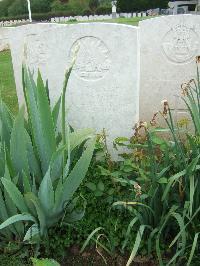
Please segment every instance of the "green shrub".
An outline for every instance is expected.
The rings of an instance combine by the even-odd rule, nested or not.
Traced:
[[[102,15],[111,14],[112,12],[112,11],[111,7],[101,6],[97,8],[95,12],[97,15]]]
[[[12,0],[4,0],[0,2],[0,17],[3,17],[8,16],[8,9],[11,4],[12,4]]]
[[[24,119],[24,108],[21,108],[17,116],[13,118],[6,105],[2,102],[0,104],[0,113],[1,129],[0,136],[1,140],[0,153],[0,167],[1,179],[0,200],[1,204],[0,213],[1,228],[0,235],[2,240],[6,242],[14,240],[19,242],[24,241],[27,243],[38,244],[44,239],[48,238],[48,229],[58,224],[73,223],[83,217],[85,209],[85,204],[83,201],[81,208],[77,208],[77,204],[78,197],[73,197],[81,182],[84,178],[88,169],[93,153],[95,142],[93,131],[86,129],[72,132],[66,123],[65,108],[65,97],[67,84],[72,68],[66,74],[62,95],[57,102],[51,111],[48,95],[48,87],[43,82],[39,72],[36,84],[33,78],[32,74],[23,67],[23,86],[28,118]],[[60,109],[61,108],[62,131],[58,132],[57,126]]]
[[[32,263],[31,263],[27,260],[20,259],[17,255],[10,255],[10,253],[8,257],[8,254],[0,254],[0,265],[3,266],[32,266]]]
[[[69,12],[65,11],[64,12],[61,11],[59,12],[40,13],[33,13],[32,16],[33,21],[42,21],[46,20],[49,21],[52,19],[50,18],[59,17],[67,16],[65,17],[73,16],[77,15],[77,14],[73,12]],[[2,21],[17,20],[28,19],[28,14],[26,15],[19,15],[13,16],[3,17],[2,16],[0,20]]]
[[[31,9],[33,13],[43,13],[50,12],[51,10],[51,2],[53,1],[49,0],[42,0],[44,1],[36,0],[32,0],[31,3]]]
[[[70,0],[66,3],[62,3],[61,1],[57,0],[53,2],[51,6],[51,10],[54,12],[60,12],[60,11],[64,12],[68,12],[68,13],[72,12],[77,15],[81,15],[84,9],[88,9],[88,1],[74,0]]]
[[[68,6],[67,3],[62,3],[61,1],[57,0],[55,2],[54,0],[52,4],[51,5],[51,10],[54,12],[58,12],[62,11],[65,12],[66,11]]]
[[[83,9],[82,15],[84,16],[88,16],[93,15],[92,11],[89,9],[85,9],[84,11]]]
[[[120,207],[118,210],[111,209],[111,205],[116,201],[122,198],[126,199],[127,187],[123,187],[112,181],[111,177],[102,175],[102,174],[99,168],[100,162],[96,162],[94,157],[85,180],[77,192],[86,200],[87,204],[85,215],[82,220],[78,222],[73,226],[67,228],[61,227],[63,228],[52,229],[51,231],[50,254],[46,254],[52,257],[56,249],[57,255],[62,256],[64,255],[66,248],[75,245],[81,247],[84,243],[90,233],[99,227],[103,227],[103,232],[108,236],[112,244],[113,251],[121,250],[122,244],[125,239],[126,228],[127,228],[131,217],[130,213]],[[88,188],[88,183],[95,183],[101,187],[98,193]],[[95,244],[96,234],[94,238],[89,244],[93,248]],[[132,235],[128,241],[129,245],[134,240],[134,236]],[[107,245],[107,242],[104,238],[101,242]],[[131,199],[131,195],[129,195],[129,200]],[[126,250],[130,251],[128,246]]]
[[[21,15],[28,14],[28,8],[26,0],[16,0],[9,6],[8,11],[8,16],[16,16]]]
[[[60,266],[60,264],[54,260],[50,259],[40,259],[32,258],[33,266]]]
[[[135,168],[137,174],[136,178],[118,180],[121,182],[128,182],[131,187],[134,188],[136,195],[134,199],[129,202],[125,201],[120,201],[113,204],[113,206],[123,206],[129,210],[132,215],[132,219],[128,227],[123,248],[125,248],[132,228],[137,228],[138,232],[133,246],[131,255],[127,264],[130,265],[137,253],[142,240],[148,242],[148,254],[156,253],[160,265],[165,265],[163,257],[168,256],[168,265],[172,264],[177,265],[184,262],[184,265],[190,265],[192,260],[199,251],[198,238],[200,231],[200,226],[199,222],[200,214],[200,182],[199,178],[200,160],[200,144],[199,140],[200,130],[200,91],[199,72],[198,72],[197,81],[192,80],[188,83],[182,86],[183,100],[191,116],[191,121],[195,130],[195,134],[180,126],[174,122],[173,112],[170,108],[168,101],[163,101],[164,106],[163,110],[160,114],[166,123],[167,128],[160,128],[156,123],[156,113],[151,122],[152,126],[148,127],[146,123],[141,122],[136,126],[135,135],[129,142],[127,139],[117,139],[116,144],[131,149],[130,155],[124,153],[123,157],[130,161]],[[162,137],[163,132],[170,134],[169,138]],[[143,130],[143,135],[139,132]],[[166,248],[165,252],[161,249]]]
[[[96,10],[99,6],[99,0],[89,0],[89,7],[92,12],[95,13]]]

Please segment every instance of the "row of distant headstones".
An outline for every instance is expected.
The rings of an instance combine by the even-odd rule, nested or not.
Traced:
[[[50,19],[51,22],[67,22],[73,20],[81,21],[100,20],[104,20],[111,19],[113,18],[112,14],[108,15],[101,15],[79,16],[61,17],[55,17]],[[148,13],[144,12],[140,12],[142,13],[122,13],[116,14],[116,18],[125,17],[123,18],[141,17],[146,17]],[[20,24],[27,23],[30,21],[27,19],[23,19],[21,20],[2,21],[0,21],[0,26],[10,26]]]

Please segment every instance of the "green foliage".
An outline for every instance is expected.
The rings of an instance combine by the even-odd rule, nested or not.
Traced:
[[[99,6],[99,0],[89,0],[89,7],[94,13],[95,11]]]
[[[199,173],[200,168],[199,139],[198,123],[200,86],[198,73],[197,82],[191,81],[183,86],[183,99],[187,104],[196,133],[191,130],[189,135],[188,122],[184,119],[176,124],[173,118],[173,113],[168,103],[164,101],[164,110],[160,113],[168,127],[162,128],[157,125],[155,119],[150,122],[155,126],[149,126],[145,123],[140,122],[136,128],[135,135],[129,140],[125,138],[118,138],[115,142],[116,147],[127,147],[132,152],[122,154],[123,161],[114,163],[106,156],[107,152],[103,150],[102,142],[98,142],[93,160],[89,170],[87,179],[79,190],[88,203],[85,218],[67,231],[50,232],[57,237],[50,245],[51,249],[62,250],[60,246],[83,245],[83,249],[88,245],[101,247],[110,254],[117,250],[124,252],[128,251],[132,253],[126,265],[130,265],[137,254],[144,255],[156,254],[160,265],[198,265],[199,245],[199,220],[200,216]],[[167,134],[166,138],[163,134]]]
[[[51,230],[50,253],[46,255],[52,257],[56,249],[58,256],[63,256],[67,247],[70,247],[74,245],[82,246],[87,238],[95,229],[100,227],[103,228],[99,234],[105,234],[99,240],[98,246],[104,245],[113,252],[121,249],[121,243],[123,243],[125,239],[125,235],[131,215],[128,211],[120,207],[116,209],[111,209],[111,205],[122,197],[130,200],[134,195],[131,193],[127,195],[127,187],[120,184],[113,179],[110,174],[115,172],[114,176],[119,171],[117,163],[114,163],[112,167],[108,166],[108,162],[105,155],[104,146],[100,140],[96,145],[95,153],[86,178],[77,193],[83,196],[87,203],[84,218],[75,224],[68,227],[56,228]],[[98,232],[89,242],[88,245],[93,247],[95,244],[98,237]],[[129,245],[130,245],[134,238],[132,235],[128,241]],[[105,236],[107,236],[109,240],[107,240]]]
[[[99,6],[98,8],[97,6],[95,13],[98,15],[102,15],[111,14],[112,12],[112,11],[111,7],[107,6]]]
[[[92,11],[88,8],[86,9],[84,9],[82,15],[84,16],[88,16],[92,15]]]
[[[56,12],[57,11],[66,11],[68,9],[68,5],[60,2],[59,0],[55,0],[57,1],[53,1],[53,4],[52,2],[51,7],[52,11]]]
[[[52,0],[42,0],[44,1],[36,0],[31,0],[31,9],[33,13],[43,13],[50,12],[51,10],[51,6]]]
[[[27,243],[36,244],[40,243],[43,239],[48,238],[48,230],[62,221],[62,224],[69,223],[73,223],[83,217],[84,212],[84,208],[77,210],[77,198],[73,197],[80,184],[86,175],[92,156],[95,144],[95,139],[92,129],[80,130],[71,132],[68,125],[66,125],[65,94],[68,81],[72,68],[66,73],[62,96],[51,111],[48,95],[48,89],[47,84],[44,84],[39,71],[37,83],[34,80],[32,74],[23,67],[23,82],[24,96],[26,101],[27,115],[27,119],[24,118],[24,108],[22,107],[15,118],[12,116],[7,107],[2,101],[0,104],[0,111],[1,129],[0,136],[1,140],[0,151],[0,170],[2,175],[0,193],[0,238],[6,242],[14,240],[23,241]],[[58,132],[57,126],[60,107],[62,107],[61,117],[62,123],[62,132]]]
[[[93,13],[97,10],[97,14],[104,14],[111,13],[111,2],[107,1],[100,1],[96,0],[90,1],[90,5],[88,0],[48,0],[42,0],[44,1],[36,0],[32,0],[31,3],[32,16],[34,20],[42,20],[49,19],[56,16],[68,16],[85,15],[89,15]],[[0,4],[0,14],[1,20],[4,19],[6,20],[11,19],[21,19],[28,18],[28,9],[26,0],[13,0],[15,1],[7,0],[3,0]]]
[[[10,16],[14,16],[19,15],[28,14],[28,8],[26,0],[16,0],[9,6],[8,11],[8,15]]]
[[[168,127],[160,129],[156,123],[156,117],[150,122],[155,126],[148,127],[146,123],[140,122],[135,129],[135,135],[129,142],[120,138],[116,140],[116,146],[125,146],[132,151],[130,155],[126,154],[121,155],[125,158],[124,164],[129,160],[135,168],[136,178],[131,176],[131,180],[118,180],[121,182],[128,182],[131,187],[133,186],[136,194],[134,200],[116,202],[113,206],[122,205],[132,213],[132,219],[127,230],[127,240],[131,229],[137,227],[140,234],[136,236],[132,252],[127,265],[131,263],[140,248],[140,244],[143,238],[148,244],[148,255],[155,251],[160,265],[166,265],[163,258],[167,254],[161,250],[163,246],[168,246],[170,260],[167,265],[173,264],[178,265],[183,262],[190,265],[195,256],[199,252],[197,243],[200,228],[199,224],[200,210],[200,186],[199,182],[200,158],[199,143],[197,140],[200,133],[199,129],[200,113],[200,92],[199,71],[197,71],[197,81],[192,80],[188,83],[182,86],[183,92],[183,99],[191,116],[192,127],[195,129],[195,134],[189,131],[187,126],[185,131],[181,122],[177,124],[174,122],[173,113],[167,101],[164,101],[164,108],[161,114]],[[171,135],[166,138],[160,134],[165,132]],[[144,134],[139,133],[143,128]],[[127,245],[126,240],[123,248]],[[184,122],[188,127],[188,122]]]
[[[14,2],[11,0],[4,0],[0,2],[0,17],[4,17],[8,16],[8,10],[9,6]]]
[[[129,266],[136,255],[156,255],[159,265],[199,265],[200,201],[199,177],[200,163],[200,85],[199,73],[197,70],[197,79],[182,85],[182,96],[191,117],[190,121],[183,119],[176,124],[169,102],[165,101],[163,110],[159,113],[166,124],[166,128],[160,127],[156,122],[156,115],[151,122],[151,127],[143,122],[138,123],[133,138],[117,138],[114,144],[116,149],[126,147],[130,152],[121,154],[122,160],[118,162],[111,161],[105,146],[105,134],[100,136],[96,145],[87,140],[93,138],[93,132],[86,130],[72,132],[66,123],[64,103],[67,81],[71,72],[66,73],[66,80],[62,96],[51,111],[46,91],[48,91],[39,74],[37,84],[34,83],[32,75],[24,70],[24,91],[27,105],[28,119],[24,119],[24,112],[22,108],[14,119],[4,102],[0,104],[1,133],[0,160],[1,185],[0,196],[0,221],[4,222],[1,226],[1,237],[2,245],[12,239],[10,249],[19,249],[22,241],[34,244],[43,239],[43,255],[50,257],[63,256],[67,247],[74,245],[82,246],[83,244],[102,248],[112,255],[116,251],[123,253],[130,251],[130,257],[127,264]],[[62,106],[62,131],[59,135],[56,129],[59,110]],[[87,177],[79,188],[79,185],[87,171]],[[96,149],[93,155],[94,144]],[[37,249],[32,252],[38,253]]]
[[[13,16],[28,14],[27,0],[15,0],[14,1],[10,0],[2,0],[4,1],[0,2],[0,17]],[[31,2],[31,6],[32,12],[37,13],[45,13],[51,11],[51,4],[52,0],[42,0],[44,1],[36,0],[32,0]]]
[[[120,12],[128,12],[143,11],[154,8],[167,8],[169,0],[150,0],[152,1],[144,0],[118,0],[117,3],[117,7]]]
[[[70,0],[66,3],[62,3],[64,2],[57,0],[53,2],[51,8],[52,6],[52,11],[56,12],[57,11],[62,11],[69,12],[73,13],[77,15],[81,15],[83,11],[84,10],[88,8],[88,0],[83,1],[81,0]]]
[[[60,264],[54,260],[50,259],[40,259],[32,258],[33,266],[59,266]]]

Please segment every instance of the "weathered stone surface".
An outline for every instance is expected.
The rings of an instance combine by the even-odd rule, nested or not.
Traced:
[[[8,32],[12,29],[10,28],[6,28],[0,27],[0,52],[5,50],[9,49],[9,41]]]
[[[143,120],[149,121],[157,110],[162,110],[161,102],[163,99],[167,99],[171,107],[175,109],[177,118],[178,118],[184,114],[184,106],[182,100],[180,99],[181,91],[181,84],[196,76],[195,56],[200,55],[200,16],[196,15],[179,15],[177,16],[166,16],[142,21],[139,25],[140,27],[141,62],[140,81],[140,119]]]
[[[74,50],[79,47],[77,59],[75,66],[69,81],[68,93],[69,121],[72,126],[76,128],[82,128],[89,127],[94,128],[100,133],[104,127],[108,136],[108,146],[111,151],[112,142],[115,137],[122,136],[130,136],[132,133],[132,127],[138,121],[139,83],[139,64],[138,29],[135,27],[117,24],[101,23],[92,23],[88,24],[68,25],[44,24],[40,24],[28,25],[15,28],[14,32],[10,35],[10,39],[16,83],[17,91],[20,105],[24,102],[22,89],[21,72],[21,66],[24,61],[30,68],[36,72],[39,67],[44,78],[48,78],[52,103],[55,103],[61,93],[64,75],[74,55]]]

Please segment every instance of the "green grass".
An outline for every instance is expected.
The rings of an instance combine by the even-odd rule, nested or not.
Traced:
[[[126,24],[134,26],[138,26],[138,23],[143,20],[151,18],[151,17],[147,16],[149,17],[142,17],[126,18],[120,18],[104,20],[87,21],[82,22],[74,21],[69,21],[63,24],[70,24],[85,23],[96,22],[100,22],[113,23]]]
[[[12,63],[11,59],[11,55],[9,50],[5,50],[7,51],[0,52],[0,91],[2,99],[7,103],[13,113],[17,113],[16,112],[18,108],[18,105],[16,91],[15,83],[14,79]]]

